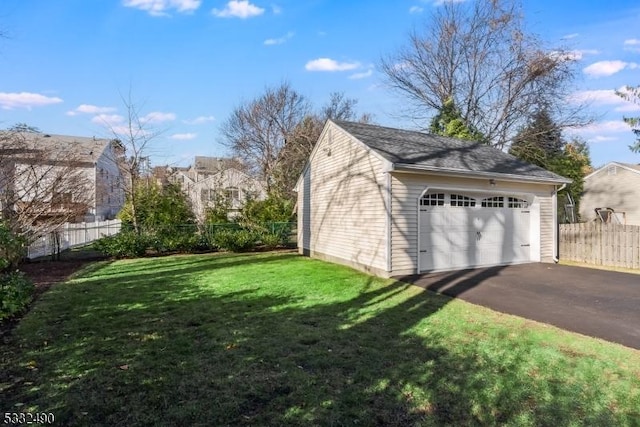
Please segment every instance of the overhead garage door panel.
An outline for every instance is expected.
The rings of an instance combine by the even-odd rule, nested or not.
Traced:
[[[421,271],[442,270],[523,262],[530,262],[530,215],[526,201],[514,197],[496,196],[481,198],[445,193],[428,194],[421,200],[420,213],[420,261]]]

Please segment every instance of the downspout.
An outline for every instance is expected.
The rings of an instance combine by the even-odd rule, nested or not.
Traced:
[[[554,208],[555,228],[555,233],[554,231],[555,237],[554,242],[555,244],[553,260],[555,264],[559,263],[559,225],[557,213],[558,213],[557,198],[558,193],[567,187],[567,183],[564,183],[560,188],[556,188],[554,195],[554,203],[553,210]]]
[[[392,198],[391,179],[391,175],[388,171],[384,173],[386,174],[385,180],[386,190],[385,194],[386,216],[385,232],[386,250],[386,265],[387,273],[391,274],[393,269],[392,258]]]

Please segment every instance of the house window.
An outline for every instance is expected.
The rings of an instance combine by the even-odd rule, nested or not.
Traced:
[[[54,192],[52,195],[51,203],[52,207],[63,207],[71,203],[72,201],[72,193],[68,192],[63,193],[59,192]]]
[[[211,190],[207,189],[202,189],[201,192],[201,200],[204,204],[205,203],[213,199],[213,195]]]
[[[236,203],[240,201],[240,194],[239,189],[234,187],[230,187],[225,190],[225,194],[228,200],[233,203],[236,202]]]
[[[443,193],[429,193],[422,196],[420,203],[421,206],[444,206],[445,194]]]
[[[476,202],[473,198],[466,196],[455,194],[451,194],[451,200],[450,202],[451,206],[464,207],[472,207],[476,206]]]
[[[607,174],[611,176],[612,175],[616,175],[617,173],[617,167],[614,165],[609,165],[607,169]]]
[[[491,197],[483,199],[480,206],[485,207],[496,208],[500,208],[504,207],[504,197],[500,196],[494,196],[496,197]]]
[[[529,203],[525,200],[513,197],[509,197],[508,200],[508,207],[511,208],[527,208]]]

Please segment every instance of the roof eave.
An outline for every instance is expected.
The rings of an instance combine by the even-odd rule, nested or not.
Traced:
[[[499,179],[504,181],[555,184],[569,184],[573,182],[572,180],[562,177],[557,178],[559,179],[510,174],[462,170],[458,169],[441,168],[428,166],[420,166],[412,164],[394,163],[389,171],[394,171],[416,173],[428,173],[428,172],[455,177],[466,177],[495,179]]]

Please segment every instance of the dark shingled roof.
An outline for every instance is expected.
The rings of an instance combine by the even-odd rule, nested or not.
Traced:
[[[509,154],[485,144],[425,133],[391,128],[368,124],[343,121],[333,121],[337,125],[343,129],[400,169],[404,168],[486,175],[498,174],[521,178],[532,181],[571,182],[570,180],[537,166],[525,162]]]

